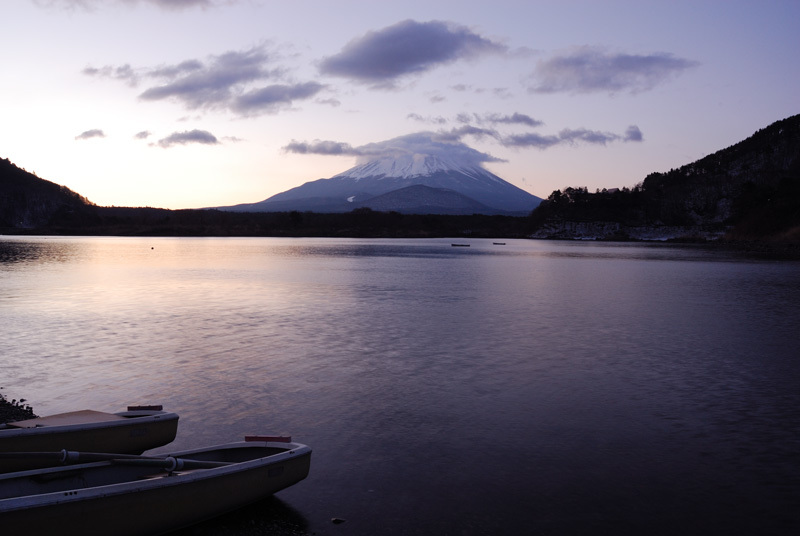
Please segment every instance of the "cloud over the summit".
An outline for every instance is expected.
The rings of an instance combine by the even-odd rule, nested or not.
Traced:
[[[358,163],[385,158],[396,158],[409,155],[426,156],[438,156],[454,158],[474,164],[503,161],[489,154],[478,151],[453,137],[433,132],[426,131],[409,134],[388,140],[355,147],[343,142],[317,140],[313,142],[304,142],[293,140],[283,148],[285,152],[301,154],[339,155],[358,157]]]
[[[343,77],[378,87],[392,87],[397,79],[405,75],[422,73],[440,65],[491,53],[501,53],[507,50],[505,46],[478,35],[466,27],[441,21],[419,22],[412,20],[406,20],[380,30],[370,32],[348,43],[339,53],[321,60],[320,71],[324,74]]]
[[[622,54],[610,54],[601,49],[593,47],[580,47],[567,53],[539,62],[532,76],[533,84],[527,89],[534,93],[554,93],[559,92],[582,93],[607,92],[612,93],[625,92],[636,93],[650,90],[659,84],[698,64],[697,62],[677,57],[667,53],[657,53],[644,55]]]
[[[505,134],[493,128],[486,128],[468,124],[463,125],[434,132],[426,131],[414,133],[384,141],[355,147],[347,143],[328,140],[316,140],[312,142],[293,140],[282,148],[284,152],[298,154],[309,154],[359,157],[359,164],[371,160],[408,155],[424,155],[445,156],[476,164],[505,161],[489,154],[478,151],[468,146],[463,140],[468,137],[479,140],[490,138],[504,148],[520,149],[533,148],[543,150],[554,146],[566,144],[574,145],[578,144],[605,145],[614,142],[643,142],[643,135],[638,126],[632,125],[622,134],[581,128],[573,129],[563,129],[556,135],[546,135],[533,132],[510,134]],[[537,126],[543,123],[524,115]],[[495,116],[489,115],[485,117],[513,118],[515,116]],[[522,125],[529,122],[521,119]]]
[[[190,131],[176,132],[158,141],[158,145],[163,148],[168,148],[177,145],[195,144],[216,145],[220,143],[218,139],[214,135],[207,131],[195,129]]]

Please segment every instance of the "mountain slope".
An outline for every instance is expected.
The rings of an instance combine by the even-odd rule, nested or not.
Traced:
[[[28,229],[44,226],[56,219],[67,221],[75,214],[91,211],[94,205],[85,198],[65,187],[40,178],[16,166],[7,159],[0,159],[0,228],[19,228]]]
[[[528,214],[541,200],[477,165],[464,163],[434,155],[406,155],[377,159],[357,166],[331,178],[312,181],[273,196],[261,202],[220,208],[224,210],[247,211],[288,211],[345,212],[361,206],[369,206],[369,201],[376,197],[413,186],[421,186],[441,190],[449,190],[471,199],[471,203],[465,203],[460,214],[472,213],[465,211],[476,209],[485,214],[507,213]],[[425,189],[414,189],[409,191],[394,201],[395,210],[403,212],[422,209],[426,213],[433,213],[434,207],[414,195],[431,195]]]
[[[694,162],[664,173],[652,173],[634,188],[590,193],[584,188],[569,188],[553,192],[534,212],[532,217],[538,228],[534,236],[567,238],[648,237],[674,238],[690,236],[712,238],[723,237],[751,240],[772,239],[800,240],[800,115],[795,115],[759,130],[747,139]]]
[[[359,207],[363,207],[378,211],[414,214],[493,214],[499,212],[455,191],[442,188],[433,188],[421,184],[417,184],[389,192],[369,199],[363,203],[359,203]]]

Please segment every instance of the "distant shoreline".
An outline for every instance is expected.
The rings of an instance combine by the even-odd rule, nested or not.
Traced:
[[[344,229],[337,232],[302,233],[304,232],[253,233],[213,232],[210,228],[203,232],[194,232],[190,229],[183,229],[178,233],[159,232],[165,229],[139,228],[139,232],[101,232],[65,232],[67,230],[0,228],[0,237],[9,236],[117,237],[208,238],[350,238],[373,239],[430,239],[435,238],[458,239],[506,239],[581,242],[625,243],[691,245],[713,249],[739,253],[770,260],[800,260],[800,242],[765,240],[735,240],[723,239],[713,240],[691,239],[648,240],[632,238],[618,239],[592,239],[545,237],[532,237],[519,232],[491,232],[491,229],[485,227],[468,232],[433,232],[426,230],[397,229],[393,232],[348,232]],[[509,217],[494,217],[508,224]]]

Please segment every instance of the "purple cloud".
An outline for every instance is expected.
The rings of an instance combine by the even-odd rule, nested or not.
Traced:
[[[639,142],[643,141],[643,134],[637,125],[632,125],[627,128],[623,138],[624,141]]]
[[[131,86],[135,86],[138,84],[139,78],[137,74],[131,66],[127,64],[118,67],[106,66],[100,68],[88,67],[84,68],[82,73],[86,75],[101,78],[108,78],[122,81]]]
[[[542,125],[542,121],[534,119],[528,115],[515,112],[511,115],[492,114],[486,117],[486,121],[495,124],[520,124],[532,127],[536,127]]]
[[[406,20],[377,31],[372,31],[348,43],[340,53],[326,58],[320,64],[320,71],[324,74],[343,77],[384,88],[393,86],[395,81],[402,76],[422,73],[440,65],[485,54],[506,52],[506,47],[480,36],[465,27],[440,21],[434,21],[422,23],[411,20]]]
[[[85,140],[95,138],[102,138],[106,137],[104,131],[100,129],[92,129],[83,132],[73,138],[76,140]]]
[[[177,145],[195,144],[215,145],[220,143],[214,135],[207,131],[194,129],[190,131],[176,132],[158,141],[158,145],[163,148],[168,148]]]
[[[510,135],[504,138],[502,143],[505,147],[520,148],[525,148],[532,147],[541,149],[545,149],[558,144],[562,141],[556,136],[551,135],[547,136],[536,133],[526,133],[524,134],[520,134]]]
[[[543,125],[542,121],[533,118],[525,114],[515,112],[510,115],[506,114],[490,113],[481,115],[476,113],[472,114],[464,113],[458,114],[457,121],[464,123],[468,123],[475,122],[479,124],[487,124],[496,125],[501,124],[510,125],[517,124],[531,127],[535,127]]]
[[[470,125],[466,125],[454,128],[448,131],[439,131],[436,139],[451,142],[456,142],[467,136],[471,136],[478,139],[482,139],[486,137],[499,138],[499,134],[494,129],[487,129]]]
[[[572,52],[539,62],[532,76],[534,83],[528,90],[535,93],[550,93],[565,92],[582,93],[605,92],[614,93],[626,91],[633,93],[646,91],[692,67],[697,66],[697,62],[677,57],[667,53],[658,53],[646,55],[616,54],[609,54],[600,49],[591,47],[580,47]]]
[[[176,65],[158,67],[149,71],[148,76],[156,78],[164,78],[169,80],[173,80],[183,76],[187,76],[194,72],[201,71],[204,67],[203,63],[194,59],[186,60]]]
[[[423,116],[419,114],[415,113],[410,113],[405,117],[418,122],[436,124],[444,125],[448,122],[447,119],[441,116]]]
[[[250,91],[236,98],[231,106],[233,110],[244,115],[265,112],[273,112],[283,107],[290,106],[293,101],[307,99],[319,93],[325,86],[315,82],[306,82],[306,83],[290,85],[277,84]]]
[[[248,83],[274,76],[274,72],[268,70],[264,67],[269,58],[263,47],[256,47],[242,52],[229,52],[211,58],[210,62],[206,65],[196,60],[185,61],[175,66],[162,67],[148,71],[148,76],[167,79],[165,84],[149,88],[138,96],[144,100],[160,100],[174,98],[190,109],[218,107],[228,107],[232,103],[234,90]]]
[[[477,164],[488,162],[498,162],[502,160],[476,150],[459,141],[456,136],[425,131],[406,135],[376,143],[372,143],[357,147],[342,142],[326,141],[303,142],[294,140],[282,149],[286,152],[300,154],[339,155],[359,157],[359,163],[387,158],[395,158],[403,156],[436,156],[452,158]]]
[[[285,153],[354,156],[359,158],[359,163],[377,159],[413,155],[428,155],[456,157],[461,161],[466,160],[476,164],[487,162],[500,162],[505,161],[489,154],[476,151],[461,141],[468,136],[478,139],[491,138],[504,147],[518,149],[530,148],[545,149],[558,145],[583,143],[587,144],[602,145],[617,141],[630,142],[642,142],[643,136],[638,126],[632,125],[622,134],[584,129],[564,129],[557,135],[544,135],[532,132],[519,134],[504,135],[492,128],[484,128],[466,124],[452,129],[433,132],[425,131],[402,136],[381,142],[354,147],[347,143],[327,140],[317,140],[310,142],[293,140],[282,148]],[[529,116],[518,117],[516,121],[512,121],[514,116],[495,116],[490,113],[487,117],[498,119],[509,119],[509,122],[527,124]],[[420,120],[426,119],[410,113],[409,118]],[[537,125],[542,123],[532,120]]]
[[[643,136],[638,126],[632,125],[622,135],[609,132],[596,131],[583,128],[575,129],[564,129],[557,135],[542,135],[535,133],[530,133],[507,136],[501,139],[501,144],[506,147],[521,148],[533,148],[544,149],[564,143],[575,144],[580,142],[597,145],[605,145],[609,143],[618,141],[629,142],[643,142]]]
[[[88,67],[83,70],[84,75],[127,81],[132,86],[143,80],[156,80],[155,84],[140,93],[139,98],[146,101],[172,100],[191,110],[205,109],[228,110],[241,115],[255,115],[263,113],[273,113],[298,101],[312,98],[324,89],[324,85],[314,82],[284,84],[274,83],[264,85],[264,81],[278,82],[286,76],[286,70],[272,65],[275,59],[262,45],[243,51],[231,51],[215,56],[211,56],[205,61],[190,59],[174,64],[148,68],[134,69],[127,64],[121,67],[105,66],[100,68]]]
[[[303,154],[334,155],[342,155],[357,156],[360,154],[351,145],[343,142],[327,141],[316,140],[312,142],[307,142],[293,140],[283,148],[283,151],[288,153]]]
[[[580,141],[592,144],[596,144],[605,145],[609,142],[619,140],[620,136],[612,133],[590,130],[582,128],[580,129],[564,129],[559,134],[559,139],[564,142],[573,143]]]

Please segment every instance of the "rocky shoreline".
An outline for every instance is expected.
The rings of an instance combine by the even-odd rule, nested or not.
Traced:
[[[0,423],[4,423],[34,418],[38,417],[37,416],[29,405],[25,404],[26,400],[24,399],[17,400],[13,399],[9,402],[3,394],[0,394]]]

